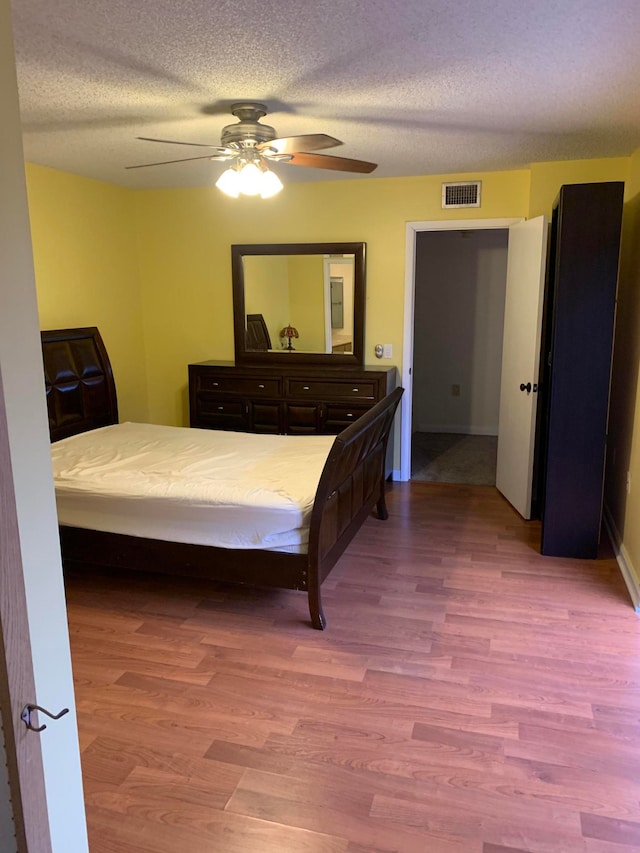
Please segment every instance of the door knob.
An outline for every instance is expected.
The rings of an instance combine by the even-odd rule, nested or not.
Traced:
[[[530,394],[532,387],[531,382],[527,382],[529,383],[521,383],[520,385],[520,389],[521,391],[525,391]]]

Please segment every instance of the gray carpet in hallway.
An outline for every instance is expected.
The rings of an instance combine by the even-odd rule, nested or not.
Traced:
[[[468,435],[445,433],[429,433],[415,432],[412,437],[412,455],[411,476],[412,480],[480,485],[495,485],[495,475],[497,451],[497,436]]]

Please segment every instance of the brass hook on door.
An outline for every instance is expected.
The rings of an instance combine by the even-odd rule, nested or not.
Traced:
[[[69,712],[69,708],[64,708],[56,715],[53,714],[46,709],[38,705],[32,704],[27,704],[23,709],[21,713],[21,719],[29,730],[37,732],[41,732],[47,728],[46,723],[39,727],[33,726],[31,719],[31,714],[34,710],[43,713],[53,720],[57,720]]]

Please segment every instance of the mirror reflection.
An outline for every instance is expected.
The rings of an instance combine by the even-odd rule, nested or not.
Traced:
[[[242,258],[245,310],[245,344],[247,352],[262,352],[337,353],[352,354],[354,350],[354,272],[355,254],[310,254],[246,255]]]
[[[365,284],[365,244],[361,242],[327,242],[319,243],[248,244],[231,246],[235,359],[238,364],[325,364],[339,369],[362,364],[364,348]]]

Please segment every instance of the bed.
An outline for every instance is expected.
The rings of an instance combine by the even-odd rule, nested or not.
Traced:
[[[177,541],[191,538],[173,532],[171,524],[143,527],[143,533],[133,528],[96,529],[90,518],[81,517],[86,498],[69,481],[76,466],[67,450],[76,441],[83,443],[82,454],[93,444],[103,453],[98,465],[89,466],[92,474],[97,468],[107,480],[111,477],[114,430],[131,431],[138,425],[118,424],[117,399],[111,364],[97,327],[89,327],[41,332],[52,456],[62,455],[65,487],[56,486],[56,498],[59,503],[60,538],[64,565],[93,565],[199,577],[214,580],[307,591],[312,626],[321,630],[326,626],[320,586],[375,506],[379,519],[386,519],[384,462],[391,426],[403,389],[398,388],[336,436],[258,436],[234,433],[235,439],[250,444],[261,437],[289,445],[293,439],[318,446],[314,450],[317,484],[300,486],[302,504],[295,509],[304,520],[304,530],[296,543],[282,539],[260,539],[258,548],[248,537],[221,547],[200,536],[195,541]],[[189,445],[201,440],[227,442],[230,433],[148,425],[154,432],[151,440],[155,450],[158,431],[177,431]],[[75,490],[77,515],[69,515],[70,522],[62,521],[62,491]],[[96,517],[110,515],[106,495],[98,495]],[[157,478],[161,465],[154,461],[152,490],[167,491]],[[140,496],[124,494],[124,517]],[[208,463],[201,450],[198,463],[189,462],[190,473]],[[247,479],[237,473],[227,457],[227,469],[237,479]],[[251,518],[255,518],[255,503],[247,508]],[[214,476],[208,467],[206,475],[210,482]],[[202,505],[200,496],[190,502]],[[164,518],[174,516],[171,508]],[[238,454],[250,458],[250,451]],[[136,477],[128,472],[129,483]]]

